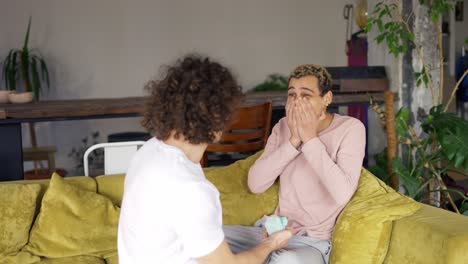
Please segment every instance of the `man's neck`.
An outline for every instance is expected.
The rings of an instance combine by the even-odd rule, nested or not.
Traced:
[[[321,120],[318,127],[318,132],[322,132],[324,130],[329,127],[333,120],[334,116],[334,115],[327,112],[325,114],[325,119]]]
[[[166,140],[163,142],[174,147],[178,148],[183,151],[190,160],[195,163],[199,163],[202,158],[205,151],[207,147],[207,144],[192,144],[187,141],[181,136],[177,139],[172,135]]]

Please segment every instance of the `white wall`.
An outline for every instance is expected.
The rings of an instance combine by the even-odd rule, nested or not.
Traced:
[[[158,72],[159,67],[189,52],[197,52],[211,56],[230,66],[245,89],[250,88],[265,78],[268,74],[276,72],[287,74],[294,66],[305,63],[315,63],[330,66],[346,66],[346,57],[344,53],[345,27],[342,10],[347,1],[337,0],[320,1],[316,0],[258,0],[254,1],[242,0],[233,1],[219,0],[179,1],[131,0],[84,0],[76,1],[44,0],[40,1],[26,0],[0,0],[0,62],[9,49],[21,46],[29,14],[33,16],[30,44],[41,51],[49,65],[52,79],[52,91],[42,98],[57,99],[138,96],[144,94],[143,85]],[[124,119],[39,123],[36,128],[40,145],[55,144],[58,148],[57,165],[70,169],[75,164],[66,155],[72,147],[80,144],[80,139],[98,129],[104,135],[114,132],[141,130],[137,118]],[[27,129],[23,130],[25,146],[29,144]]]

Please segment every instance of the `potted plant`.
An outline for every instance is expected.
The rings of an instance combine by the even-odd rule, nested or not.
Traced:
[[[99,131],[95,131],[89,136],[82,138],[80,146],[75,147],[69,152],[68,157],[74,159],[76,164],[75,171],[73,175],[84,175],[84,167],[83,160],[84,154],[88,148],[100,142],[100,135]],[[97,149],[91,153],[88,157],[89,163],[89,167],[90,175],[95,176],[104,174],[104,149]]]
[[[12,91],[6,90],[0,90],[0,104],[4,103],[8,103],[9,101],[8,97],[11,92]]]
[[[3,63],[2,75],[5,82],[5,88],[12,92],[8,94],[9,101],[13,103],[23,103],[30,102],[34,99],[39,100],[43,82],[45,82],[48,88],[50,86],[48,70],[45,62],[41,55],[35,50],[30,50],[28,46],[31,23],[31,18],[30,16],[23,46],[21,49],[11,49]],[[17,93],[17,87],[21,87],[21,93]]]
[[[287,91],[288,85],[288,79],[287,77],[280,74],[270,74],[265,81],[257,85],[253,88],[252,87],[252,91],[256,92],[269,91]]]
[[[9,101],[8,97],[11,92],[10,90],[6,89],[3,90],[2,88],[4,88],[0,83],[0,104],[8,103]]]
[[[466,70],[453,89],[446,105],[443,104],[443,79],[443,67],[430,67],[424,59],[431,55],[425,54],[425,45],[438,45],[438,65],[443,65],[441,20],[442,14],[453,10],[453,1],[448,0],[426,1],[421,0],[420,4],[427,6],[427,14],[434,26],[438,37],[437,43],[429,43],[416,40],[414,29],[409,26],[408,21],[414,14],[406,15],[402,14],[399,1],[384,0],[377,3],[370,15],[366,31],[368,32],[373,28],[377,29],[376,43],[385,42],[393,56],[399,56],[414,47],[415,58],[422,64],[420,71],[414,73],[417,86],[424,86],[432,93],[432,106],[428,114],[423,111],[416,113],[421,123],[422,132],[418,134],[414,126],[409,123],[410,115],[410,110],[404,107],[400,108],[396,116],[383,110],[371,100],[372,109],[376,110],[383,124],[389,124],[385,121],[395,119],[391,129],[387,126],[386,133],[396,135],[395,140],[400,148],[405,149],[406,156],[402,155],[387,160],[383,153],[376,156],[377,165],[370,169],[383,179],[393,179],[397,177],[408,195],[417,200],[427,202],[459,213],[468,212],[468,194],[447,187],[443,177],[452,167],[461,167],[461,170],[468,171],[468,121],[452,113],[447,112],[448,106],[452,101],[461,82],[468,74]],[[460,197],[458,205],[450,193],[456,193]],[[437,95],[437,82],[433,81],[433,76],[440,76]],[[438,201],[432,197],[435,192],[441,194]],[[388,141],[389,148],[394,146]],[[391,186],[397,189],[401,186]],[[388,163],[390,169],[385,168]]]

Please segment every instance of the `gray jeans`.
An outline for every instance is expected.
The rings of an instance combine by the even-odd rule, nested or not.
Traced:
[[[331,249],[331,244],[329,240],[321,240],[317,238],[305,236],[294,236],[289,240],[288,247],[272,252],[264,263],[273,264],[303,264],[307,263],[314,264],[328,264],[329,257]],[[223,228],[226,239],[233,253],[238,253],[255,247],[262,240],[262,227],[257,227],[234,225],[225,225]]]

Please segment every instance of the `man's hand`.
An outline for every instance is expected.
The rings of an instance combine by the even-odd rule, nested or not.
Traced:
[[[263,235],[263,241],[262,239],[261,244],[265,244],[273,250],[277,250],[286,247],[288,244],[289,239],[292,237],[292,233],[290,230],[286,229],[287,230],[280,231],[268,236],[268,235],[265,229]]]
[[[197,262],[201,264],[215,264],[222,263],[226,264],[243,263],[263,263],[269,254],[273,251],[288,246],[288,240],[292,237],[292,232],[289,230],[284,230],[275,233],[270,236],[267,235],[265,230],[266,236],[262,240],[257,246],[247,251],[244,251],[235,255],[232,253],[226,240],[223,241],[214,251],[210,253],[205,256],[197,258]]]
[[[300,147],[301,141],[298,131],[297,120],[296,115],[297,117],[296,110],[296,105],[295,101],[291,101],[289,99],[286,105],[286,112],[287,122],[291,135],[290,139],[290,143],[296,148]]]
[[[314,138],[318,136],[318,127],[321,120],[325,119],[325,114],[323,113],[317,114],[313,108],[311,103],[305,99],[299,98],[296,103],[296,122],[300,139],[304,143],[305,143]]]

